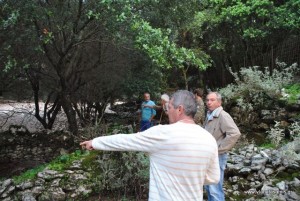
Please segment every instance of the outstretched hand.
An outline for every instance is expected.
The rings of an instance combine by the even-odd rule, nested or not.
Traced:
[[[80,146],[83,148],[81,149],[94,150],[93,146],[92,145],[92,140],[88,141],[85,141],[80,143]]]

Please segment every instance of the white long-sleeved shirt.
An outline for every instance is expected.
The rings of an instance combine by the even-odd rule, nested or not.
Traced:
[[[218,157],[218,148],[215,140],[212,135],[198,125],[194,124],[187,124],[182,122],[178,122],[170,125],[160,125],[152,127],[146,131],[134,134],[120,134],[109,136],[100,137],[93,139],[92,144],[93,148],[100,150],[123,151],[141,151],[149,153],[150,159],[150,173],[149,196],[149,200],[170,200],[174,201],[203,200],[203,185],[217,183],[220,177]]]

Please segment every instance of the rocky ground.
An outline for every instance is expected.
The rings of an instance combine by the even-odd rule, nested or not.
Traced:
[[[226,193],[226,200],[245,200],[249,201],[256,200],[271,200],[294,201],[300,200],[300,174],[299,170],[300,162],[300,146],[299,141],[295,142],[291,142],[284,146],[276,149],[259,147],[253,143],[247,143],[247,141],[239,144],[229,155],[225,177],[224,189]],[[61,172],[48,169],[44,170],[38,174],[36,179],[23,182],[18,184],[11,178],[0,181],[0,200],[6,201],[17,200],[29,201],[72,200],[117,200],[115,199],[105,199],[99,195],[93,195],[93,190],[98,188],[97,182],[91,182],[90,169],[82,167],[82,161],[76,160],[68,169]],[[0,104],[0,127],[2,124],[2,129],[11,124],[18,123],[22,123],[27,125],[28,130],[35,129],[39,129],[38,124],[32,114],[33,106],[29,104],[22,105],[9,102]],[[127,121],[135,116],[134,111],[130,105],[127,110],[117,111],[118,115],[124,119],[124,123],[135,123]],[[10,120],[11,122],[6,121],[9,116],[15,116]],[[60,125],[65,127],[65,124]],[[122,115],[119,115],[121,111]]]
[[[289,146],[294,146],[299,152],[300,144],[289,144],[279,149],[261,148],[251,144],[232,151],[229,155],[225,177],[225,182],[224,187],[226,194],[226,200],[245,200],[249,201],[256,200],[271,200],[294,201],[300,200],[300,174],[299,170],[300,160],[299,154],[292,157],[288,153]],[[31,181],[26,181],[20,184],[16,185],[12,179],[8,179],[0,182],[0,199],[4,201],[20,200],[27,201],[44,201],[53,200],[57,201],[72,200],[87,200],[95,188],[97,188],[97,182],[92,182],[89,170],[82,166],[82,160],[75,161],[68,169],[62,172],[46,169],[38,173],[37,178]]]

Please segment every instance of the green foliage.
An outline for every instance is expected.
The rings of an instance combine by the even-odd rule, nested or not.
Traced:
[[[131,152],[104,152],[99,154],[96,161],[89,167],[92,167],[93,182],[95,182],[97,187],[94,191],[101,192],[106,192],[110,191],[120,195],[129,195],[133,193],[138,197],[142,197],[143,193],[147,191],[148,187],[149,173],[149,160],[147,156],[143,153]],[[85,160],[84,161],[85,164],[89,164]]]
[[[35,168],[28,170],[22,174],[18,176],[14,176],[13,179],[16,185],[17,184],[21,183],[27,180],[31,180],[35,178],[36,178],[37,174],[45,169],[46,165],[42,165],[40,166],[39,166]]]
[[[259,147],[267,149],[272,148],[276,148],[276,144],[275,146],[274,144],[270,142],[268,143],[266,142],[260,145],[259,146]]]
[[[184,67],[184,63],[188,63],[192,65],[196,65],[199,69],[205,69],[209,65],[208,60],[208,55],[202,54],[206,57],[199,58],[192,50],[187,49],[183,47],[177,47],[176,44],[170,41],[169,36],[172,30],[168,29],[164,32],[159,28],[154,28],[145,20],[142,19],[134,22],[131,29],[139,34],[136,37],[136,44],[138,48],[144,50],[150,57],[154,63],[161,67],[166,68],[170,68],[175,67],[182,68]]]
[[[298,71],[296,63],[288,67],[283,63],[277,63],[278,68],[273,70],[272,74],[267,66],[263,71],[258,67],[241,68],[240,73],[235,73],[230,70],[231,74],[235,77],[236,84],[231,84],[224,88],[220,89],[220,93],[223,95],[225,102],[237,102],[238,106],[240,106],[243,112],[248,113],[256,109],[267,108],[274,105],[274,100],[281,98],[281,91],[282,87],[289,83],[291,83],[293,79],[294,73]]]
[[[300,94],[300,84],[298,83],[294,83],[296,84],[289,85],[285,87],[285,93],[287,93],[287,99],[288,103],[292,104],[297,102],[299,100]]]
[[[289,127],[290,134],[292,139],[295,139],[300,137],[300,122],[296,122],[292,123]]]
[[[76,150],[76,151],[70,154],[65,154],[58,157],[54,160],[50,162],[47,166],[47,168],[52,169],[50,170],[62,171],[69,167],[72,163],[73,161],[82,159],[84,156],[88,154],[88,152],[86,151]]]
[[[266,132],[268,134],[267,139],[271,141],[271,143],[275,145],[277,147],[278,147],[280,143],[281,143],[285,136],[284,130],[285,129],[280,127],[280,122],[277,122],[276,120],[274,127],[270,129],[270,130]]]
[[[288,126],[287,129],[289,131],[291,138],[293,141],[294,142],[290,143],[285,139],[285,128],[283,128],[280,124],[280,122],[275,121],[275,124],[271,129],[266,132],[267,134],[267,140],[271,142],[271,144],[275,146],[275,147],[279,147],[279,145],[286,144],[285,146],[287,146],[284,150],[283,152],[287,155],[292,156],[291,158],[295,157],[295,160],[299,159],[300,161],[300,154],[299,156],[295,156],[297,155],[295,152],[295,147],[299,145],[296,144],[300,144],[300,124],[299,122],[295,122]]]

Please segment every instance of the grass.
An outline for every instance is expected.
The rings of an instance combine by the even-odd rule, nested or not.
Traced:
[[[45,169],[47,165],[42,165],[40,166],[39,166],[35,168],[28,170],[22,174],[18,176],[14,176],[13,179],[15,183],[15,184],[19,184],[27,180],[31,180],[35,178],[37,174]]]
[[[266,142],[258,146],[261,148],[266,148],[267,149],[272,148],[276,148],[276,144],[275,146],[274,144],[270,142]]]
[[[76,151],[70,154],[61,155],[48,164],[45,164],[32,169],[28,170],[22,174],[18,176],[14,176],[13,179],[16,184],[22,183],[22,182],[36,178],[37,174],[42,171],[46,168],[53,170],[59,171],[60,172],[64,170],[69,167],[72,163],[73,161],[78,160],[82,158],[88,154],[88,152],[86,151],[76,150]]]

